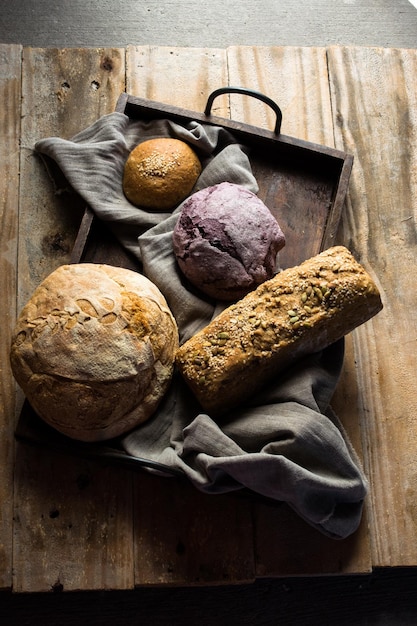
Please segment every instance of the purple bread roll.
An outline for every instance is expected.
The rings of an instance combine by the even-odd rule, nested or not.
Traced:
[[[285,238],[276,220],[263,202],[254,193],[239,185],[225,182],[201,190],[193,194],[184,203],[173,233],[173,247],[180,269],[189,281],[203,292],[213,298],[225,301],[234,301],[242,297],[266,280],[271,278],[275,274],[277,253],[285,244]]]

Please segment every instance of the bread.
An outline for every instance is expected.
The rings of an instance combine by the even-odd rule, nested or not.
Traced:
[[[163,296],[153,283],[143,276],[127,269],[85,263],[61,266],[47,277],[34,292],[18,318],[12,342],[10,358],[13,373],[34,409],[44,421],[62,433],[74,439],[92,442],[116,437],[148,419],[152,415],[168,387],[173,371],[174,357],[178,344],[178,332],[176,324]]]
[[[123,176],[123,191],[129,201],[135,205],[160,210],[171,209],[190,194],[202,170],[200,161],[193,149],[186,143],[178,139],[165,137],[145,141],[134,148],[129,155],[125,164]]]
[[[285,238],[276,220],[261,199],[243,186],[225,182],[201,190],[191,195],[183,204],[180,215],[173,232],[173,247],[180,269],[190,282],[206,294],[215,299],[225,301],[235,301],[274,275],[276,268],[277,252],[285,245]]]
[[[382,307],[379,291],[371,278],[345,247],[337,245],[295,267],[284,270],[239,301],[223,311],[206,327],[180,347],[176,356],[177,367],[204,409],[214,416],[220,415],[244,402],[270,380],[300,357],[323,349],[375,315]]]

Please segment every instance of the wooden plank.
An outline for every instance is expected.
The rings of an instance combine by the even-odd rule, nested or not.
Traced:
[[[108,49],[37,49],[25,48],[23,61],[25,70],[23,74],[24,108],[22,126],[22,172],[21,201],[23,205],[21,231],[32,234],[20,242],[19,304],[23,304],[30,295],[33,289],[50,271],[68,260],[84,206],[63,180],[60,188],[54,189],[44,165],[39,156],[31,152],[37,139],[55,135],[65,138],[69,138],[93,122],[101,115],[113,111],[120,92],[124,90],[124,51]]]
[[[0,457],[2,461],[0,465],[0,589],[10,588],[12,583],[13,481],[15,405],[15,386],[9,363],[9,350],[16,313],[17,246],[19,172],[20,103],[21,99],[21,47],[17,45],[0,45],[0,159],[2,170],[0,181],[0,270],[4,316],[0,329],[0,361],[1,365],[0,418]]]
[[[317,576],[359,574],[369,573],[371,569],[371,564],[366,513],[358,530],[349,537],[340,541],[336,541],[323,535],[310,526],[286,505],[276,509],[262,505],[257,507],[255,519],[256,527],[256,551],[257,577],[308,576]]]
[[[133,559],[131,473],[19,444],[17,448],[15,482],[14,571],[14,590],[24,592],[56,590],[124,588],[133,587]],[[118,96],[125,86],[124,51],[115,49],[77,49],[57,50],[24,49],[22,82],[23,102],[19,242],[19,307],[23,304],[40,280],[57,266],[68,261],[82,209],[75,195],[62,189],[55,194],[43,164],[32,150],[36,139],[53,135],[68,138],[93,122],[101,115],[113,111]]]
[[[371,271],[381,288],[384,310],[373,320],[352,334],[353,361],[350,376],[356,384],[344,386],[345,397],[339,408],[345,419],[349,419],[350,407],[354,407],[360,418],[367,475],[370,479],[370,523],[374,566],[415,566],[417,559],[416,531],[417,473],[416,447],[417,437],[417,393],[415,384],[417,328],[416,316],[417,296],[415,285],[416,265],[417,171],[417,50],[373,48],[334,48],[329,49],[329,71],[331,79],[336,139],[338,146],[355,153],[355,159],[348,203],[342,226],[341,237]]]
[[[332,109],[330,98],[326,54],[325,48],[231,47],[228,51],[229,82],[259,91],[273,99],[280,107],[283,114],[282,133],[334,148]],[[279,576],[309,574],[325,574],[359,572],[368,572],[371,567],[369,538],[365,515],[358,531],[346,540],[335,542],[309,527],[284,505],[278,509],[258,504],[256,508],[255,547],[258,576]],[[234,94],[231,98],[232,106],[232,118],[244,119],[248,123],[273,129],[275,114],[261,102]],[[351,420],[345,426],[349,436],[357,447],[360,442],[359,422]]]
[[[136,560],[137,566],[136,585],[176,585],[180,586],[199,585],[239,584],[254,581],[251,503],[234,495],[209,495],[200,493],[190,484],[175,479],[159,478],[149,475],[140,475],[135,484],[136,500]]]
[[[252,527],[250,504],[233,496],[217,497],[204,496],[188,485],[176,484],[167,479],[140,475],[135,482],[136,534],[135,556],[137,585],[154,584],[216,584],[248,581],[254,578]],[[127,55],[127,92],[134,95],[197,111],[203,111],[209,93],[218,87],[227,85],[227,65],[224,51],[217,50],[140,47],[129,47]],[[216,115],[228,117],[227,98],[221,97],[216,104]]]
[[[152,46],[130,46],[127,50],[127,65],[126,90],[129,94],[196,111],[203,112],[209,95],[213,90],[228,85],[228,78],[225,51],[220,49],[160,47]],[[230,116],[227,97],[223,95],[216,100],[212,110],[213,114],[226,118]]]
[[[108,467],[45,450],[33,449],[20,444],[17,449],[16,490],[16,508],[14,566],[15,572],[14,591],[23,592],[67,591],[100,589],[128,589],[133,586],[131,477],[129,473],[114,466]]]
[[[273,47],[232,46],[228,50],[229,79],[231,84],[245,87],[261,92],[276,102],[281,109],[283,116],[281,130],[282,134],[333,147],[333,133],[325,48]],[[230,96],[232,109],[232,119],[237,119],[253,125],[273,130],[275,122],[275,113],[265,104],[249,97],[234,94]]]

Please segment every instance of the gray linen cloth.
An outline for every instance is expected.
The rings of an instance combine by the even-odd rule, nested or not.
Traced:
[[[182,472],[195,487],[207,493],[249,492],[288,504],[308,523],[330,537],[345,538],[354,532],[360,523],[367,484],[358,459],[342,427],[329,404],[342,369],[344,344],[343,339],[323,351],[305,358],[264,388],[251,402],[216,421],[203,412],[179,375],[175,373],[170,389],[152,418],[121,439],[122,447],[131,455],[159,463]],[[224,128],[191,122],[183,126],[167,120],[146,122],[130,119],[122,113],[114,113],[101,118],[69,140],[53,136],[36,142],[35,149],[55,162],[70,185],[85,201],[100,219],[106,221],[124,247],[136,256],[146,276],[156,284],[165,296],[178,324],[181,342],[185,341],[217,315],[224,306],[205,297],[189,286],[177,267],[172,247],[172,232],[182,205],[171,212],[155,212],[139,209],[128,202],[122,191],[123,166],[129,153],[140,141],[159,136],[173,136],[187,141],[196,149],[204,168],[193,191],[224,181],[239,183],[256,193],[258,189],[251,167],[249,153]]]

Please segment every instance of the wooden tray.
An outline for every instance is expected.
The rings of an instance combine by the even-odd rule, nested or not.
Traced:
[[[193,120],[203,123],[224,127],[240,142],[248,148],[251,165],[259,186],[259,196],[277,219],[286,237],[286,245],[280,253],[280,264],[283,269],[295,265],[333,245],[341,216],[354,158],[341,151],[282,135],[280,131],[282,116],[278,105],[262,94],[247,89],[228,87],[217,90],[210,95],[204,112],[200,113],[124,94],[120,96],[116,109],[132,118],[147,121],[157,119],[169,119],[180,124],[186,124]],[[106,462],[115,462],[139,469],[145,467],[165,473],[179,476],[181,472],[148,460],[129,456],[115,440],[100,444],[86,444],[74,441],[57,432],[42,422],[26,400],[16,430],[16,437],[23,442],[48,447],[54,450],[97,459]],[[71,257],[71,262],[110,263],[115,266],[141,271],[138,261],[124,249],[101,221],[95,217],[91,209],[86,207]],[[274,132],[227,119],[211,116],[211,107],[214,100],[220,94],[233,92],[246,94],[259,99],[272,107],[276,114],[276,123]]]

